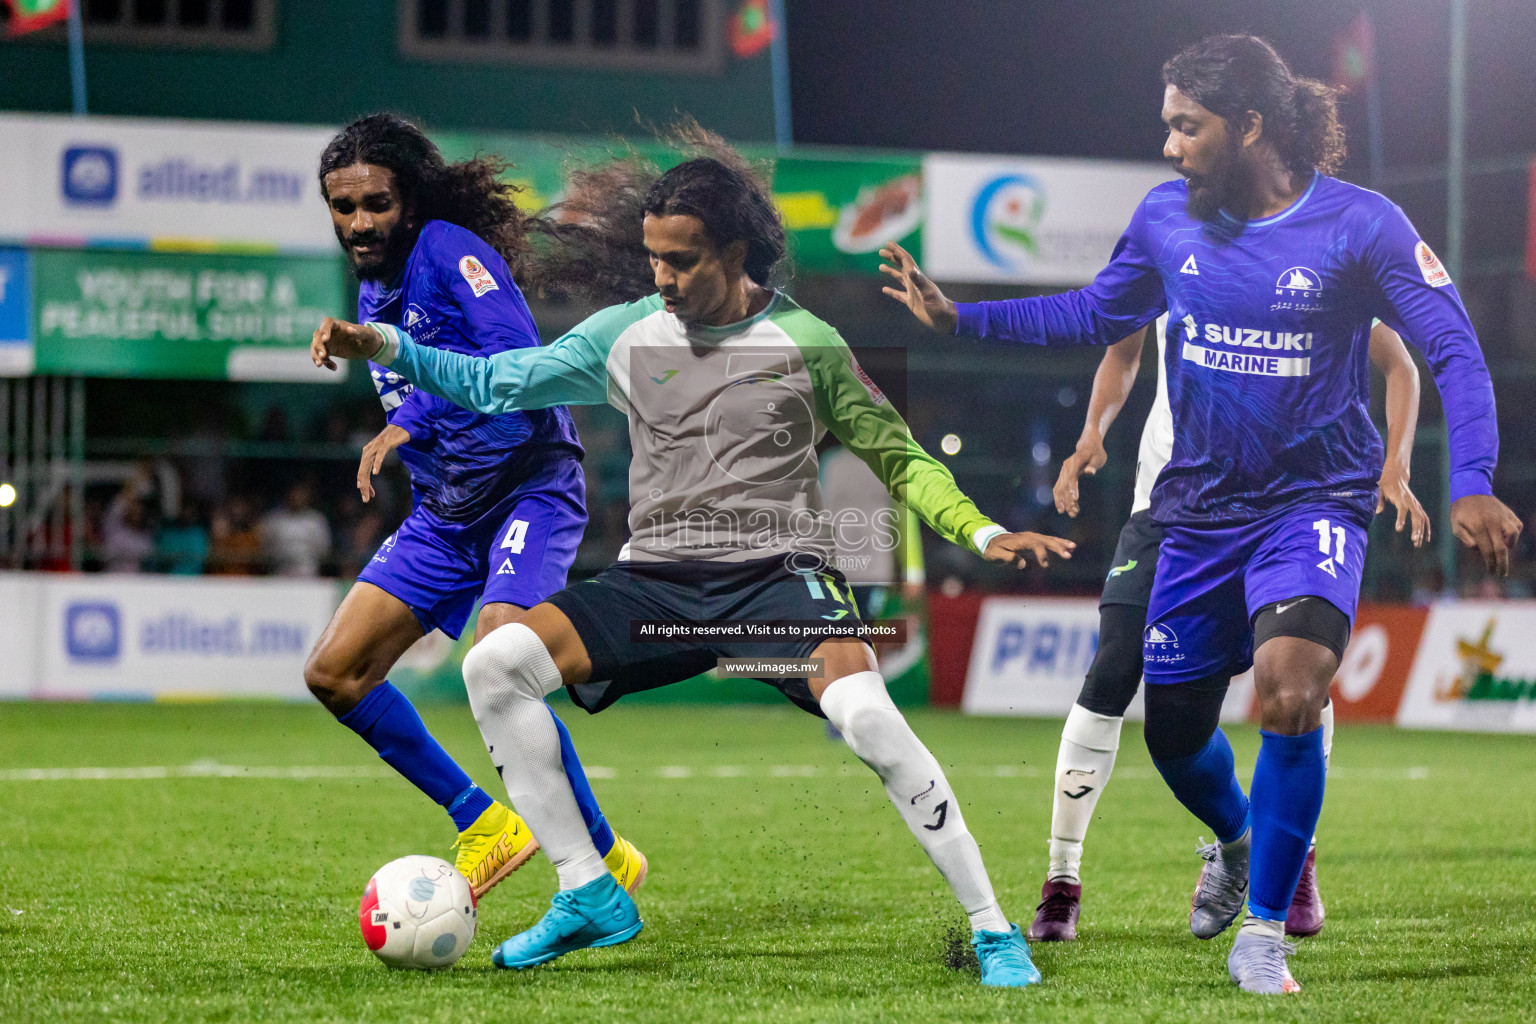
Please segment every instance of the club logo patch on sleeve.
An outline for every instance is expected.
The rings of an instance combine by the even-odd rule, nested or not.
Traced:
[[[1452,283],[1447,271],[1428,245],[1420,239],[1415,248],[1415,256],[1416,262],[1426,283],[1434,287],[1441,287]]]
[[[855,363],[854,370],[857,377],[869,393],[874,404],[878,406],[886,402],[886,397],[861,366]]]
[[[481,262],[471,255],[465,255],[459,262],[458,266],[461,274],[477,298],[491,291],[498,290],[498,285],[488,270]]]

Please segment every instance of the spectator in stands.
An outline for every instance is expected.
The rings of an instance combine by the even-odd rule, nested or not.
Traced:
[[[289,487],[283,504],[268,514],[260,524],[262,552],[272,571],[281,576],[310,577],[319,575],[321,562],[330,551],[332,542],[330,527],[324,515],[313,507],[312,489],[307,482],[298,482]]]
[[[132,573],[141,571],[154,550],[154,537],[149,527],[149,517],[144,498],[144,481],[136,474],[112,500],[108,506],[102,524],[102,554],[105,571]]]
[[[235,497],[213,515],[211,525],[212,546],[209,569],[215,573],[233,575],[251,575],[258,571],[261,559],[261,537],[256,525],[253,505],[248,498]]]
[[[157,537],[155,563],[156,570],[178,575],[199,575],[206,571],[210,550],[209,529],[204,525],[203,507],[197,499],[184,497],[176,517],[162,525]]]

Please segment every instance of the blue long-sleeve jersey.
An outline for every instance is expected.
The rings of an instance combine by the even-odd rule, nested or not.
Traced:
[[[1371,514],[1383,458],[1381,441],[1368,415],[1368,338],[1373,318],[1380,318],[1423,351],[1443,398],[1451,441],[1451,498],[1489,493],[1498,450],[1493,389],[1473,328],[1448,274],[1399,208],[1378,194],[1317,173],[1303,195],[1285,211],[1263,220],[1199,222],[1186,211],[1187,185],[1182,179],[1157,186],[1143,200],[1104,270],[1085,289],[1049,296],[958,305],[960,334],[1031,344],[1113,344],[1163,313],[1169,313],[1165,368],[1176,432],[1172,456],[1152,493],[1151,514],[1160,523],[1240,523],[1296,501],[1322,497],[1343,498]]]
[[[418,389],[389,369],[370,363],[370,370],[390,423],[408,431],[412,439],[398,450],[412,478],[414,505],[424,505],[444,520],[472,520],[557,453],[582,454],[571,416],[565,407],[490,415],[469,411]],[[487,356],[511,349],[539,346],[539,336],[531,314],[503,258],[470,230],[436,219],[423,227],[400,277],[388,287],[374,280],[361,284],[358,322],[380,321],[403,329],[418,343],[465,354]]]

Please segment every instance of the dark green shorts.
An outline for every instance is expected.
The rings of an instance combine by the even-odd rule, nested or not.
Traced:
[[[624,695],[683,681],[714,668],[719,658],[807,658],[823,641],[818,637],[776,641],[727,639],[709,642],[637,639],[631,632],[632,621],[856,621],[859,615],[849,585],[838,570],[802,554],[738,562],[691,560],[668,562],[617,562],[594,577],[568,587],[547,599],[571,620],[593,664],[590,681],[567,688],[575,704],[594,714]],[[763,678],[796,705],[813,714],[822,714],[805,678]]]

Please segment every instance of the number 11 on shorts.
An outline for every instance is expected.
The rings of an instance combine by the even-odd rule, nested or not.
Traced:
[[[1316,520],[1312,525],[1319,535],[1319,549],[1325,556],[1324,560],[1317,566],[1336,578],[1338,568],[1343,568],[1345,557],[1346,529],[1341,525],[1332,525],[1327,518]],[[1330,558],[1330,541],[1333,542],[1333,552]]]

